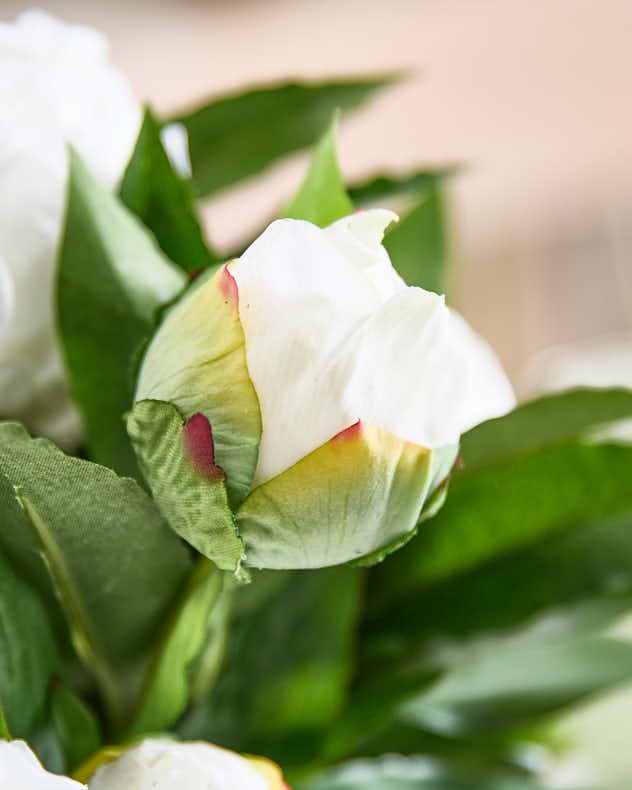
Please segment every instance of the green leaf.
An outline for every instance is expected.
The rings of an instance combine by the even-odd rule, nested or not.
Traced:
[[[336,151],[337,117],[336,115],[329,128],[317,144],[306,176],[298,192],[284,213],[285,217],[307,220],[321,227],[325,226],[353,212],[353,205],[345,189],[343,178],[338,163]]]
[[[586,634],[558,637],[539,634],[508,641],[500,646],[490,645],[454,666],[435,684],[398,706],[396,717],[421,727],[449,734],[462,734],[485,730],[501,730],[549,712],[627,679],[632,675],[632,645],[611,639]]]
[[[99,725],[95,715],[67,685],[59,682],[52,696],[52,717],[66,761],[66,773],[73,770],[101,748],[102,742]]]
[[[163,146],[160,135],[160,126],[147,107],[134,152],[125,172],[120,190],[120,196],[125,205],[138,216],[153,233],[160,247],[169,258],[187,272],[206,268],[217,262],[204,240],[201,228],[197,217],[190,184],[176,173]]]
[[[338,716],[345,701],[352,668],[355,625],[360,613],[364,571],[345,567],[314,571],[288,572],[255,572],[252,584],[236,589],[234,614],[224,666],[210,697],[187,714],[179,730],[184,738],[203,738],[243,751],[261,753],[282,764],[311,759],[314,753],[314,733],[326,728]]]
[[[185,454],[182,442],[184,421],[175,407],[171,404],[156,400],[145,400],[137,403],[127,417],[127,428],[144,474],[159,506],[173,529],[201,553],[210,559],[221,569],[238,572],[244,552],[229,505],[224,476],[218,467],[219,476],[210,477],[196,469],[195,464]],[[209,429],[209,461],[214,464],[212,435]]]
[[[128,733],[128,737],[146,732],[168,729],[185,710],[190,694],[187,672],[192,661],[197,657],[205,643],[209,615],[220,595],[223,584],[223,574],[204,558],[199,564],[181,601],[168,626],[154,658],[139,710]]]
[[[580,524],[609,518],[632,509],[632,488],[630,484],[632,448],[616,446],[585,446],[578,443],[544,448],[508,464],[499,464],[454,482],[444,507],[434,519],[428,521],[404,551],[392,556],[375,574],[375,583],[380,586],[381,601],[404,597],[416,589],[525,547]]]
[[[506,556],[502,556],[480,566],[409,593],[384,609],[380,584],[370,588],[369,607],[373,609],[364,625],[363,648],[368,655],[384,654],[385,658],[410,651],[432,639],[465,636],[513,627],[537,615],[565,607],[568,623],[572,625],[571,613],[577,605],[595,607],[607,618],[630,608],[632,587],[632,511],[609,519],[584,522]]]
[[[383,242],[395,268],[408,285],[417,286],[440,293],[445,291],[444,277],[447,259],[447,244],[443,203],[440,185],[436,184],[429,187],[417,205],[387,232]]]
[[[148,233],[118,199],[91,176],[74,152],[71,157],[71,165],[66,225],[61,248],[58,290],[59,328],[70,376],[72,392],[83,414],[88,448],[93,458],[123,474],[136,476],[137,466],[123,426],[122,415],[131,406],[133,394],[133,360],[140,347],[153,330],[157,308],[172,299],[184,285],[185,275],[163,256]]]
[[[457,478],[468,476],[487,466],[510,463],[515,458],[532,453],[545,446],[564,442],[581,437],[591,428],[632,416],[632,391],[621,388],[605,389],[579,388],[556,394],[544,396],[522,405],[509,414],[483,423],[467,432],[461,439],[461,453],[463,460],[463,468],[455,473]]]
[[[441,169],[420,171],[402,176],[378,175],[365,182],[348,185],[347,190],[350,198],[356,207],[366,207],[371,206],[388,207],[393,198],[400,198],[405,197],[418,199],[440,184],[448,177],[455,173],[455,168],[446,167]]]
[[[377,90],[393,83],[396,77],[392,76],[309,85],[305,84],[290,84],[261,88],[219,99],[187,115],[182,115],[175,119],[185,126],[188,133],[193,175],[193,187],[197,196],[207,195],[244,179],[258,174],[283,156],[311,145],[326,129],[336,108],[349,110],[363,103]]]
[[[100,684],[114,721],[121,719],[129,702],[120,688],[122,677],[117,668],[144,655],[160,622],[190,571],[191,563],[188,551],[164,521],[153,502],[133,480],[118,477],[112,471],[86,461],[66,456],[47,439],[31,439],[22,427],[14,422],[0,424],[0,472],[11,482],[10,490],[0,490],[0,506],[3,517],[0,545],[21,575],[39,589],[55,617],[59,618],[58,598],[78,653]],[[23,510],[15,502],[14,490],[18,494]]]
[[[0,695],[2,702],[0,720],[0,737],[8,738],[10,731],[16,737],[27,737],[44,709],[50,682],[54,672],[58,670],[60,660],[52,630],[45,609],[39,596],[30,586],[15,575],[4,557],[0,554]],[[0,485],[6,489],[10,486],[4,477],[0,475]]]

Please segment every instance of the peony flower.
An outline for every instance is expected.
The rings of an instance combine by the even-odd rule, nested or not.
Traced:
[[[19,739],[12,741],[0,741],[0,787],[12,790],[82,790],[88,790],[85,786],[69,778],[49,773],[42,766],[27,744]]]
[[[236,753],[204,742],[176,742],[168,740],[148,739],[124,753],[121,757],[98,768],[89,783],[90,790],[170,790],[271,790],[290,790],[283,782],[281,773],[277,766],[262,758],[243,757]]]
[[[412,536],[421,518],[439,504],[441,488],[455,460],[460,435],[478,422],[504,413],[515,405],[512,390],[493,352],[445,302],[442,296],[405,284],[394,269],[381,242],[386,227],[397,218],[392,212],[377,209],[353,214],[323,229],[304,221],[285,219],[273,222],[242,256],[193,289],[169,314],[149,346],[140,372],[136,400],[173,403],[188,422],[183,430],[184,451],[211,483],[223,474],[248,564],[268,568],[316,567],[361,559],[377,559]],[[141,422],[131,417],[130,434],[138,449],[143,443]],[[154,466],[147,477],[169,473]]]
[[[67,143],[72,145],[98,177],[111,186],[118,181],[131,154],[140,125],[141,111],[121,73],[109,64],[107,42],[98,31],[64,23],[41,11],[26,11],[13,23],[0,23],[0,243],[0,417],[24,420],[34,432],[46,434],[69,446],[80,437],[79,418],[67,392],[64,369],[54,327],[54,270],[62,223],[68,165]]]

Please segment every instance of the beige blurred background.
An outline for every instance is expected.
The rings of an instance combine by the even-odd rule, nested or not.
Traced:
[[[452,240],[451,300],[495,346],[520,392],[526,392],[525,367],[538,351],[550,345],[632,330],[632,6],[630,0],[326,0],[138,0],[134,1],[42,0],[38,5],[64,18],[98,27],[110,38],[113,59],[126,73],[139,97],[165,115],[212,95],[252,84],[295,77],[311,79],[405,68],[412,74],[405,83],[381,95],[342,124],[339,147],[342,169],[351,178],[381,171],[402,172],[418,165],[463,162],[466,166],[449,187]],[[256,228],[292,193],[302,176],[306,159],[299,156],[260,179],[215,200],[204,209],[208,231],[217,247],[227,248]],[[29,4],[12,0],[0,0],[0,18],[11,19]]]

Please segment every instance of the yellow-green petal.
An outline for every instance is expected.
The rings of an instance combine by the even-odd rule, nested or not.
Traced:
[[[226,265],[195,289],[171,310],[149,345],[141,368],[135,400],[158,400],[173,403],[186,420],[196,413],[203,413],[212,423],[216,462],[226,473],[226,486],[231,507],[236,508],[249,492],[256,467],[261,430],[261,419],[257,395],[250,379],[246,362],[245,339],[239,317],[237,287]]]
[[[252,492],[237,512],[237,526],[246,548],[246,563],[253,567],[282,569],[323,567],[353,561],[378,561],[413,536],[426,504],[435,506],[441,497],[435,495],[456,457],[457,448],[453,446],[432,450],[402,440],[388,431],[358,422]]]

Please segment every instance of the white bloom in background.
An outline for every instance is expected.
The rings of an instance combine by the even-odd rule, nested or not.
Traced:
[[[0,787],[4,790],[83,790],[87,790],[85,786],[69,778],[49,773],[43,767],[25,742],[20,740],[13,741],[0,741]]]
[[[287,787],[283,782],[279,769],[272,763],[261,758],[245,758],[234,752],[203,742],[176,742],[168,740],[147,739],[115,760],[98,768],[89,783],[90,790],[280,790]]]
[[[80,439],[80,423],[67,391],[64,370],[54,324],[54,272],[63,219],[68,165],[67,143],[72,145],[95,174],[111,187],[118,181],[131,154],[140,125],[141,112],[123,75],[108,62],[108,44],[99,32],[62,22],[41,11],[26,11],[12,23],[0,23],[0,418],[23,419],[34,432],[46,434],[68,445]]]
[[[382,241],[385,228],[398,217],[388,210],[374,209],[345,217],[324,229],[294,218],[274,221],[243,255],[197,286],[172,310],[152,340],[141,367],[136,397],[139,403],[127,426],[141,456],[149,433],[157,428],[155,401],[171,402],[188,421],[181,438],[197,472],[215,480],[224,472],[228,494],[245,547],[247,564],[269,568],[320,567],[384,554],[411,538],[420,521],[440,505],[444,482],[456,458],[460,435],[480,421],[506,413],[515,403],[511,387],[493,351],[439,295],[406,284],[392,266]],[[163,458],[147,471],[159,488],[168,477]],[[165,497],[177,495],[165,484]]]

